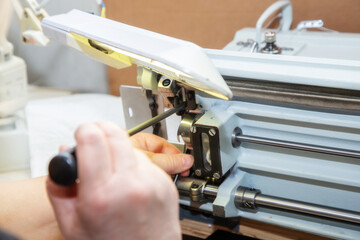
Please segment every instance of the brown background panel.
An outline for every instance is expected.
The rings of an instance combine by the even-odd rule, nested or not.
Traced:
[[[193,42],[205,48],[223,48],[227,43],[231,41],[236,31],[245,27],[255,27],[256,22],[263,11],[276,0],[184,0],[180,1],[160,0],[153,0],[149,1],[141,0],[105,0],[107,8],[107,17],[121,22],[146,29],[163,34]],[[325,27],[343,32],[355,32],[360,33],[360,0],[293,0],[293,28],[302,20],[308,20],[321,19],[325,22]],[[119,95],[119,85],[132,85],[136,84],[136,71],[135,66],[127,69],[118,70],[111,68],[108,69],[109,83],[110,94]]]

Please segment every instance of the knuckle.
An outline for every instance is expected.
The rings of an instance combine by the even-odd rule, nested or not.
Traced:
[[[92,210],[94,212],[104,212],[108,209],[110,205],[108,200],[105,195],[100,194],[96,194],[89,200],[88,204],[88,208]]]
[[[145,183],[144,186],[136,187],[132,188],[130,192],[128,193],[128,197],[129,201],[138,204],[143,204],[147,203],[151,200],[153,192],[153,190],[154,189],[145,187]]]
[[[122,130],[114,123],[109,121],[104,121],[106,122],[100,122],[96,124],[104,131],[104,132],[106,136],[111,137],[116,136],[120,134],[121,134]]]
[[[92,124],[86,124],[82,125],[77,129],[75,133],[75,137],[78,143],[81,144],[90,144],[99,143],[97,142],[101,141],[101,134],[99,130]]]

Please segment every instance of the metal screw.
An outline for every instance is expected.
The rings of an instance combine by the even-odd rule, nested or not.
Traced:
[[[216,134],[216,130],[212,128],[209,130],[209,135],[211,136],[215,136]]]
[[[195,183],[193,183],[191,187],[191,188],[195,189],[199,188],[199,185]]]
[[[196,133],[197,130],[195,126],[192,126],[190,129],[190,130],[192,133]]]
[[[202,170],[198,169],[196,171],[195,169],[195,173],[197,176],[201,176],[201,171]]]
[[[169,86],[171,84],[171,80],[170,79],[166,79],[162,81],[162,85],[165,87]]]
[[[248,208],[253,208],[253,205],[249,202],[246,201],[244,205]]]
[[[276,33],[274,32],[265,32],[265,42],[268,43],[274,43],[276,40]]]
[[[220,179],[220,174],[218,173],[214,173],[213,176],[215,179]]]

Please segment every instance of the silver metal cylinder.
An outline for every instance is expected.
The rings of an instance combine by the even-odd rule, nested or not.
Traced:
[[[316,145],[306,144],[287,141],[277,140],[273,139],[250,136],[237,134],[236,136],[233,136],[233,142],[247,142],[267,145],[271,146],[287,148],[300,150],[327,154],[340,156],[356,158],[360,158],[360,152],[337,148],[334,148]]]
[[[255,204],[257,205],[278,208],[298,212],[303,213],[335,219],[350,222],[356,223],[360,224],[360,213],[351,211],[322,206],[320,205],[306,203],[298,201],[285,199],[261,194],[258,194],[255,198]]]
[[[193,127],[193,124],[195,120],[195,115],[193,114],[189,114],[185,115],[180,124],[177,132],[178,140],[179,141],[180,141],[179,138],[180,135],[188,149],[192,149],[191,140],[191,134],[192,130],[194,133],[196,130],[197,129]]]
[[[293,200],[286,199],[262,194],[259,190],[240,187],[236,190],[234,202],[237,207],[242,210],[247,209],[255,212],[257,207],[271,207],[273,208],[287,210],[303,214],[307,214],[354,223],[360,224],[360,212],[356,212],[352,211],[325,206]],[[191,187],[193,184],[202,185],[201,192],[205,198],[216,198],[218,191],[218,187],[213,185],[206,184],[206,181],[192,178],[183,178],[178,180],[176,184],[180,194],[191,194]]]
[[[208,196],[215,197],[217,196],[218,188],[217,186],[210,185],[206,185],[203,192],[204,194],[204,195]]]

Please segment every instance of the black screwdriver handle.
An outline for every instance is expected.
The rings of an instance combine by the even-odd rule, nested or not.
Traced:
[[[75,147],[72,148],[66,151],[60,153],[51,159],[51,160],[49,164],[49,175],[50,177],[56,184],[66,186],[72,185],[76,180],[78,178],[77,173],[77,168],[76,151]]]
[[[56,184],[65,186],[69,186],[73,184],[78,179],[77,168],[76,151],[75,147],[72,148],[57,155],[50,160],[49,167],[49,176]],[[182,110],[187,106],[185,102],[156,116],[133,128],[128,131],[129,137],[157,123],[173,114]]]

